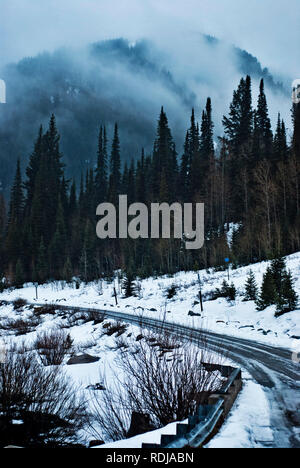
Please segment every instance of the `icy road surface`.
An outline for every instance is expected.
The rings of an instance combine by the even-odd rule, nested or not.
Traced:
[[[271,428],[272,436],[264,437],[265,431],[261,433],[262,439],[254,441],[260,446],[282,448],[300,448],[300,366],[299,359],[293,359],[292,351],[238,337],[223,335],[208,331],[193,329],[187,326],[147,317],[140,317],[118,311],[95,309],[80,307],[81,310],[91,310],[97,313],[105,314],[106,318],[111,318],[153,329],[164,328],[177,335],[197,343],[197,337],[198,333],[205,334],[208,346],[217,352],[220,348],[227,351],[227,357],[237,363],[251,375],[256,382],[264,388],[270,406],[271,418]],[[72,306],[58,305],[62,309],[68,311],[75,310]]]

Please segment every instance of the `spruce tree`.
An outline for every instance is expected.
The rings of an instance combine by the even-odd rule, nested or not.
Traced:
[[[286,273],[286,264],[285,259],[281,257],[276,257],[278,258],[273,259],[271,263],[270,267],[274,282],[277,294],[279,297],[282,286],[282,282],[284,277]]]
[[[287,160],[288,154],[288,149],[286,133],[285,125],[283,119],[282,121],[279,113],[278,117],[276,130],[274,138],[273,149],[273,158],[274,164],[278,164],[280,162],[284,162]]]
[[[230,157],[228,171],[230,180],[231,194],[231,221],[239,222],[247,216],[248,202],[247,165],[253,154],[252,140],[253,126],[253,118],[254,114],[252,108],[251,77],[247,75],[246,79],[242,78],[237,90],[233,94],[233,99],[230,105],[229,117],[223,116],[223,123],[228,142]],[[256,128],[258,128],[258,121],[256,116]]]
[[[207,98],[206,108],[203,113],[202,120],[200,138],[200,153],[201,159],[207,159],[209,162],[210,155],[214,153],[213,130],[212,112],[211,99]]]
[[[101,126],[100,128],[98,140],[97,163],[96,171],[95,176],[95,192],[96,206],[101,203],[105,202],[107,195],[108,173],[107,148],[107,143],[106,128]]]
[[[271,263],[271,268],[274,281],[276,289],[276,297],[277,313],[281,313],[288,312],[296,308],[297,302],[297,296],[293,288],[293,281],[291,275],[291,273],[287,271],[285,259],[280,257],[274,259]]]
[[[257,296],[258,290],[255,278],[255,276],[252,270],[250,270],[248,274],[247,279],[245,285],[245,290],[244,301],[255,301],[257,300]]]
[[[125,277],[123,281],[123,288],[125,297],[127,298],[131,297],[135,295],[135,277],[133,273],[131,268],[128,268],[128,269],[125,274]]]
[[[293,281],[292,276],[290,271],[286,271],[283,276],[281,286],[280,293],[277,300],[276,315],[281,315],[288,312],[295,310],[297,307],[298,301],[298,297],[293,287]]]
[[[257,310],[261,311],[271,305],[275,304],[278,298],[278,296],[272,270],[269,266],[266,272],[263,276],[263,280],[259,297],[256,302]]]
[[[260,90],[258,99],[258,103],[256,112],[257,126],[260,142],[260,160],[265,158],[270,160],[272,157],[272,142],[273,136],[271,128],[271,124],[270,119],[268,113],[268,109],[267,102],[264,90],[264,80],[262,79],[260,83]]]
[[[36,179],[43,151],[43,128],[44,127],[40,126],[38,136],[34,145],[34,150],[30,156],[29,163],[26,169],[26,173],[27,179],[24,184],[27,193],[26,198],[26,211],[28,215],[31,210],[34,193]]]
[[[38,169],[35,178],[35,184],[29,223],[32,229],[32,246],[33,256],[36,257],[41,237],[43,237],[46,249],[48,248],[55,232],[57,215],[58,201],[62,193],[67,188],[62,185],[63,175],[63,165],[61,160],[62,156],[59,145],[60,137],[56,127],[55,117],[52,115],[49,123],[49,127],[46,133],[43,137],[42,146],[42,153],[39,160]]]
[[[167,199],[161,200],[165,202],[170,202],[175,201],[176,193],[178,169],[177,164],[177,155],[172,135],[170,130],[166,113],[162,106],[157,127],[157,135],[154,144],[152,164],[152,197],[154,201],[159,201],[159,196],[161,185],[161,180],[163,176],[167,183],[166,191],[167,193]]]
[[[114,129],[114,135],[112,143],[111,155],[110,162],[110,166],[109,189],[109,199],[112,204],[117,205],[118,199],[119,193],[120,195],[121,183],[121,172],[120,149],[120,145],[117,122]]]
[[[14,266],[16,264],[17,260],[22,258],[22,241],[24,216],[24,199],[23,188],[20,165],[20,160],[18,160],[17,163],[16,173],[11,191],[8,218],[8,222],[6,240],[6,253],[10,262],[13,262]]]
[[[203,170],[200,152],[200,139],[198,122],[196,125],[195,119],[194,108],[192,111],[190,128],[188,132],[189,142],[188,140],[189,164],[189,177],[188,184],[190,187],[188,195],[190,196],[190,202],[195,200],[195,199],[199,194],[202,190],[203,180]]]
[[[230,105],[229,117],[223,116],[223,124],[233,152],[236,157],[241,147],[241,146],[249,141],[252,134],[253,124],[252,96],[251,91],[251,77],[247,75],[246,79],[242,78],[237,89],[233,94],[233,99]]]

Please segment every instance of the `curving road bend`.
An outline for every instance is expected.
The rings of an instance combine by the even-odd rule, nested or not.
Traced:
[[[300,448],[300,363],[293,362],[291,351],[250,340],[219,334],[208,331],[193,329],[189,327],[167,322],[163,323],[159,320],[145,317],[142,318],[116,311],[102,311],[108,317],[126,321],[135,324],[154,329],[164,328],[177,335],[197,342],[197,335],[204,334],[208,346],[213,350],[225,350],[228,357],[238,364],[250,374],[257,383],[264,387],[271,408],[271,428],[273,432],[273,442],[258,441],[260,446],[279,448]]]
[[[292,362],[292,351],[241,338],[218,334],[213,332],[191,328],[184,325],[161,321],[156,319],[129,314],[116,311],[58,305],[59,309],[72,312],[78,311],[98,313],[110,318],[123,321],[143,327],[156,330],[162,328],[171,332],[182,338],[191,340],[197,344],[201,336],[205,335],[205,340],[209,348],[215,351],[222,349],[230,359],[240,365],[242,369],[247,370],[254,380],[264,388],[271,408],[271,428],[273,432],[273,441],[258,441],[260,446],[279,448],[300,448],[300,363]],[[34,304],[42,306],[46,304]]]

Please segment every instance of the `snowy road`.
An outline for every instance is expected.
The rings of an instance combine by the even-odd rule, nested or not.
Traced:
[[[291,351],[240,338],[227,336],[205,331],[205,335],[209,346],[212,350],[226,350],[228,357],[248,371],[257,383],[264,387],[271,409],[271,424],[274,440],[258,440],[261,446],[283,448],[300,448],[300,363],[293,362]],[[162,321],[146,317],[142,318],[116,311],[103,311],[108,317],[141,324],[146,327],[155,328],[162,328]],[[197,341],[197,330],[193,330],[193,335],[191,339],[191,329],[182,325],[165,322],[163,326],[178,335]]]
[[[243,338],[219,334],[206,330],[201,330],[176,323],[166,322],[150,317],[106,309],[57,305],[58,308],[71,312],[81,311],[105,314],[106,318],[110,318],[123,321],[146,328],[159,329],[164,328],[179,336],[197,343],[197,335],[205,333],[207,343],[212,350],[226,352],[226,356],[247,371],[258,384],[262,386],[268,399],[271,411],[271,430],[265,432],[274,434],[271,438],[258,434],[256,441],[259,446],[272,447],[300,448],[300,363],[292,361],[292,351],[257,342]],[[35,305],[45,305],[35,303]]]
[[[243,339],[226,336],[221,336],[210,332],[206,332],[207,340],[211,347],[216,349],[220,346],[228,351],[228,357],[245,369],[250,373],[257,383],[264,387],[271,409],[271,422],[274,439],[273,442],[267,441],[258,441],[262,445],[277,447],[281,447],[300,448],[300,364],[292,361],[291,351],[285,350]]]

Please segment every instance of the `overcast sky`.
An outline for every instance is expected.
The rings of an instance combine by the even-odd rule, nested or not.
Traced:
[[[273,72],[285,74],[295,78],[300,77],[300,0],[0,0],[0,64],[11,61],[46,50],[52,50],[61,46],[79,46],[92,41],[123,36],[133,40],[140,38],[150,38],[167,47],[184,40],[186,36],[196,36],[200,32],[211,34],[240,46],[259,58],[263,65],[269,67]]]

